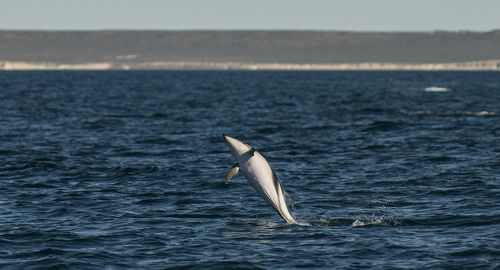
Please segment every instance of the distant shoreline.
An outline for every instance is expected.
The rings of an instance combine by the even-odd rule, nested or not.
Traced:
[[[186,69],[219,70],[498,70],[500,61],[500,29],[484,32],[457,31],[453,32],[442,31],[406,33],[390,32],[303,31],[120,31],[14,31],[0,30],[0,70],[89,69],[101,70],[150,69],[169,69],[182,70]]]
[[[0,70],[103,70],[291,70],[316,71],[326,70],[339,71],[360,70],[373,71],[394,70],[437,71],[500,71],[500,59],[498,60],[472,61],[451,63],[391,63],[387,62],[379,63],[375,62],[353,63],[333,63],[329,64],[319,63],[302,64],[296,63],[256,63],[234,62],[181,61],[164,61],[127,63],[107,62],[71,63],[41,62],[0,61]]]

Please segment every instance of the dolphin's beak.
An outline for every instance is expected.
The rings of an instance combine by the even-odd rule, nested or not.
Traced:
[[[237,140],[233,138],[226,134],[224,134],[222,135],[226,142],[228,142],[230,145],[235,144],[235,143]]]
[[[238,159],[239,157],[240,156],[251,150],[251,147],[240,141],[239,140],[229,136],[227,134],[223,134],[223,137],[226,141],[230,147],[232,153],[235,158]]]

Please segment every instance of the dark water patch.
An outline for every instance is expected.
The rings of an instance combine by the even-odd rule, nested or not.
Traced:
[[[381,108],[363,108],[355,111],[358,113],[366,114],[370,115],[375,114],[393,114],[397,113],[395,111],[391,109]],[[353,103],[350,105],[354,108],[358,107],[358,103]],[[386,105],[385,103],[384,105]]]
[[[362,130],[362,131],[366,132],[373,131],[384,131],[382,132],[393,131],[402,128],[405,124],[401,122],[387,121],[376,121],[372,123],[367,127]]]
[[[168,114],[162,113],[154,113],[149,117],[156,118],[167,118],[168,116]]]
[[[25,169],[29,169],[34,168],[32,169],[50,170],[55,169],[57,166],[57,164],[52,162],[38,161],[31,161],[29,162],[21,168],[20,168],[21,170]]]
[[[57,186],[55,185],[49,184],[45,182],[29,182],[31,183],[27,183],[17,184],[17,186],[21,188],[36,189],[48,189],[57,188]]]
[[[253,263],[249,261],[230,261],[232,260],[222,261],[217,260],[213,261],[209,261],[193,263],[189,263],[181,264],[177,266],[168,269],[195,269],[199,268],[208,269],[267,269],[264,267],[260,267],[257,263]]]
[[[419,219],[409,220],[404,223],[411,225],[437,226],[441,226],[454,228],[463,227],[468,227],[487,226],[497,224],[500,220],[500,215],[494,215],[491,216],[487,215],[474,215],[452,215],[434,216],[423,219]]]
[[[135,157],[139,158],[144,157],[159,156],[163,156],[166,154],[161,152],[159,153],[149,152],[131,151],[123,151],[125,152],[120,152],[119,156],[124,157]]]
[[[91,130],[110,130],[114,127],[115,128],[120,127],[125,125],[125,122],[121,120],[115,119],[90,119],[82,121],[82,126],[80,126],[84,129]]]
[[[168,145],[182,144],[182,142],[177,140],[171,140],[166,138],[160,137],[152,137],[146,138],[143,137],[136,139],[136,143],[143,144],[149,144]]]
[[[7,156],[15,154],[19,153],[17,151],[4,149],[0,149],[0,156]]]
[[[443,156],[439,156],[427,157],[425,159],[426,161],[434,163],[445,162],[449,162],[460,161],[457,159],[449,156],[445,156],[441,155]]]
[[[44,249],[35,250],[27,252],[23,252],[11,255],[11,257],[16,258],[31,259],[41,257],[49,257],[53,256],[64,255],[68,253],[67,251],[59,249],[51,248],[42,248]]]
[[[148,118],[148,116],[147,115],[139,114],[108,114],[107,117],[114,118]]]

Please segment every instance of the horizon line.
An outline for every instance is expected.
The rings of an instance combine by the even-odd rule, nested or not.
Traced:
[[[156,29],[152,28],[150,29],[142,28],[144,29],[118,28],[86,29],[14,29],[0,28],[0,31],[34,32],[113,32],[111,31],[120,32],[141,32],[139,31],[148,32],[340,32],[363,33],[437,33],[441,32],[452,33],[482,33],[499,32],[500,28],[496,28],[488,30],[472,30],[468,29],[450,30],[441,29],[427,30],[337,30],[315,29],[257,29],[259,28],[253,29],[207,29],[201,28],[179,29]]]

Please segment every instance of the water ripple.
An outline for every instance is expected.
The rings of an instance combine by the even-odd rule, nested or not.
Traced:
[[[498,74],[486,72],[219,72],[203,71],[61,72],[0,72],[0,189],[0,269],[92,269],[106,267],[112,269],[209,269],[234,268],[238,269],[303,268],[379,269],[424,268],[465,269],[494,268],[500,266],[499,256],[500,190],[498,183],[500,152],[498,139],[500,135]],[[224,184],[225,174],[235,161],[221,138],[223,132],[249,143],[264,155],[292,197],[289,202],[293,215],[312,226],[287,225],[255,192],[242,176],[233,179],[230,185]],[[453,90],[441,93],[422,91],[433,84]]]

